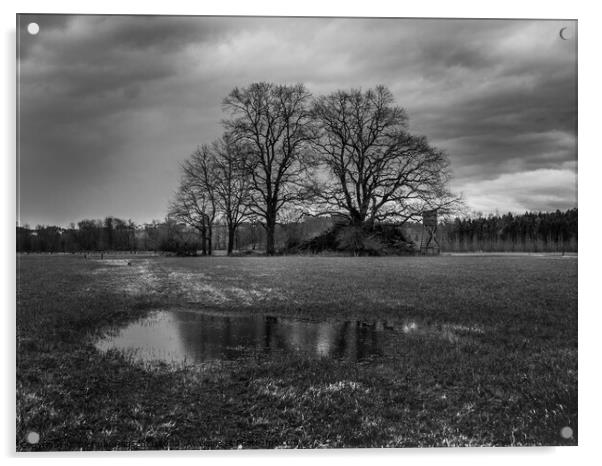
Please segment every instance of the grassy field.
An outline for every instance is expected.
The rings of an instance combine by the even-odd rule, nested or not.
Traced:
[[[111,255],[103,261],[71,256],[18,256],[17,313],[17,449],[22,451],[114,449],[380,447],[499,445],[576,445],[577,436],[577,259],[555,257],[393,257],[381,258],[313,257],[180,258],[131,256],[132,265]],[[312,319],[327,317],[413,321],[426,326],[453,326],[457,338],[451,340],[432,334],[415,334],[401,339],[383,356],[360,362],[312,358],[299,354],[267,355],[253,351],[239,360],[184,367],[139,364],[113,350],[103,354],[94,348],[94,340],[116,324],[124,324],[157,309],[172,307],[240,312],[270,313]],[[39,444],[30,444],[25,439],[32,430],[40,434]],[[559,435],[563,427],[572,427],[572,439]]]

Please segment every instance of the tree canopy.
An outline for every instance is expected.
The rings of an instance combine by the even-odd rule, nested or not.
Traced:
[[[421,214],[424,210],[437,209],[449,209],[459,201],[448,191],[449,161],[445,153],[429,145],[425,137],[411,135],[408,131],[407,116],[405,110],[395,104],[393,96],[389,90],[381,85],[363,92],[359,90],[339,91],[316,99],[313,106],[313,116],[318,129],[318,136],[313,142],[319,158],[331,176],[316,189],[318,202],[328,210],[345,213],[353,224],[359,225],[392,219],[406,221]]]

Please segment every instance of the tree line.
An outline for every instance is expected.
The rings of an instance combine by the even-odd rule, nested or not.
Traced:
[[[155,220],[146,224],[138,225],[130,220],[124,220],[111,216],[104,219],[90,220],[86,219],[65,227],[46,225],[31,227],[27,225],[16,226],[16,252],[31,253],[64,253],[122,251],[136,252],[141,251],[151,251],[195,256],[202,246],[197,230],[173,218],[169,217],[162,221]],[[215,223],[212,237],[212,248],[225,250],[230,242],[236,250],[260,250],[265,242],[265,230],[256,222],[246,220],[238,226],[233,241],[228,238],[228,227],[222,222]],[[277,243],[284,246],[319,233],[330,227],[332,223],[329,218],[314,218],[308,217],[302,222],[279,224],[276,229]]]
[[[17,226],[16,236],[17,252],[64,253],[114,251],[156,251],[172,253],[183,255],[195,255],[201,247],[197,232],[173,219],[168,218],[161,222],[156,220],[150,223],[142,225],[137,225],[130,220],[124,220],[111,216],[104,219],[93,220],[85,219],[66,228],[55,226],[39,225],[31,229],[28,225]],[[240,239],[251,245],[259,240],[254,238],[253,231],[258,229],[251,226],[247,231],[242,231]]]
[[[563,212],[559,210],[552,212],[528,212],[518,215],[510,213],[502,215],[479,216],[475,218],[456,219],[452,221],[444,222],[440,227],[442,239],[447,250],[479,249],[485,251],[546,251],[550,252],[563,251],[577,252],[578,238],[578,209],[574,208]]]
[[[86,219],[82,220],[76,225],[72,223],[67,229],[57,226],[38,225],[33,229],[26,225],[17,227],[17,252],[67,252],[113,250],[132,250],[136,248],[136,226],[131,220],[127,221],[110,216],[102,220],[94,220]]]
[[[445,219],[438,224],[438,237],[442,251],[457,252],[481,251],[494,252],[577,252],[578,244],[578,208],[564,211],[546,212],[526,212],[522,214],[507,213],[500,215],[492,215],[484,216],[479,214],[469,217]],[[405,226],[410,232],[410,236],[414,241],[419,242],[422,234],[422,226],[418,224],[409,224]]]
[[[83,220],[66,228],[40,225],[34,228],[17,226],[17,252],[48,252],[127,251],[152,251],[191,255],[201,250],[201,242],[197,230],[172,218],[141,225],[114,217],[108,217],[103,220]],[[438,237],[443,251],[523,251],[527,252],[546,251],[577,251],[578,241],[578,210],[574,208],[566,211],[544,212],[527,212],[523,214],[508,214],[443,219],[438,226]],[[276,243],[285,250],[321,234],[333,226],[338,218],[308,216],[299,221],[293,218],[278,224],[275,230]],[[265,230],[257,223],[245,220],[238,227],[232,243],[235,249],[251,251],[262,247],[266,239]],[[219,221],[214,226],[212,237],[212,248],[225,250],[230,242],[227,225]],[[422,224],[412,221],[403,225],[407,237],[419,245],[423,230]]]
[[[350,225],[370,231],[377,222],[394,221],[401,224],[419,217],[424,210],[437,209],[444,214],[460,206],[460,199],[448,190],[449,162],[446,154],[430,145],[425,137],[409,134],[406,110],[396,105],[392,94],[384,85],[364,91],[359,89],[339,90],[327,95],[313,97],[303,84],[287,85],[261,82],[233,89],[223,101],[223,135],[215,141],[199,146],[181,166],[182,177],[168,214],[199,232],[202,254],[211,254],[213,229],[216,220],[224,223],[228,230],[227,253],[232,254],[236,230],[246,220],[261,225],[265,233],[265,251],[269,256],[276,252],[276,223],[295,223],[291,219],[307,215],[344,217]]]

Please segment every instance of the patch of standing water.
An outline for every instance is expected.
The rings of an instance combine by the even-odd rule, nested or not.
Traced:
[[[386,321],[369,322],[344,320],[310,321],[286,317],[248,314],[224,314],[178,310],[154,311],[148,316],[110,334],[96,343],[96,347],[102,351],[116,349],[145,362],[162,361],[174,364],[181,363],[199,363],[215,360],[232,360],[245,355],[245,351],[254,350],[266,353],[302,353],[315,357],[343,358],[355,361],[384,354],[385,343],[404,334],[425,333],[423,328],[412,322],[397,327]],[[449,329],[442,335],[447,338]]]

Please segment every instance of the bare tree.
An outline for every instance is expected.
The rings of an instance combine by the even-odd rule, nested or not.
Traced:
[[[261,219],[266,232],[266,254],[273,255],[275,251],[275,227],[280,209],[290,203],[303,200],[307,192],[304,179],[312,160],[311,151],[307,151],[307,142],[313,137],[311,116],[308,107],[311,96],[302,84],[298,84],[290,86],[267,83],[255,83],[243,89],[235,88],[224,101],[224,109],[230,113],[231,118],[223,123],[235,140],[248,144],[251,150],[248,162],[252,195],[249,210]]]
[[[198,230],[200,234],[203,255],[212,255],[212,229],[217,213],[216,199],[212,165],[211,151],[207,146],[203,146],[195,151],[182,165],[183,174],[179,188],[170,206],[170,215],[182,222]]]
[[[227,134],[212,144],[211,159],[213,182],[217,204],[226,223],[228,235],[227,246],[227,254],[232,255],[236,231],[239,225],[250,214],[249,205],[251,200],[250,191],[250,183],[251,179],[248,167],[249,147]]]
[[[403,109],[395,105],[393,96],[389,90],[382,85],[364,92],[360,90],[340,91],[316,99],[313,106],[313,116],[319,129],[319,136],[313,143],[330,175],[315,191],[321,204],[328,207],[330,212],[344,213],[352,224],[358,226],[371,226],[377,221],[392,219],[402,222],[415,218],[427,209],[449,209],[459,201],[448,191],[449,163],[446,154],[430,146],[425,138],[410,135],[407,130],[407,116]]]
[[[207,240],[207,226],[205,210],[206,210],[206,197],[201,194],[196,192],[189,180],[184,176],[176,193],[174,199],[171,203],[169,209],[169,218],[182,222],[194,228],[198,231],[201,241],[202,254],[206,256],[207,252],[206,242]]]

